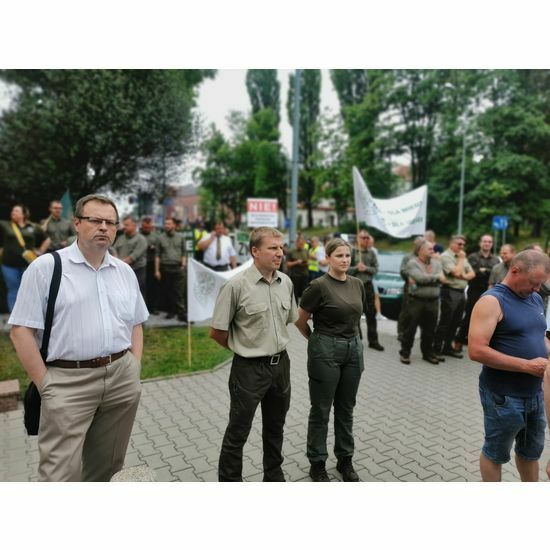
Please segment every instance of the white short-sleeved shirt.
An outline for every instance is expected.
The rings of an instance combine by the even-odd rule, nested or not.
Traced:
[[[221,258],[216,260],[216,252],[217,244],[215,239],[204,252],[203,261],[207,264],[214,266],[225,266],[230,264],[230,258],[237,255],[229,236],[223,235],[221,237]],[[201,241],[210,239],[210,235],[206,235]]]
[[[56,302],[49,345],[47,360],[86,360],[119,352],[130,347],[133,327],[146,321],[149,315],[141,294],[136,277],[130,266],[106,252],[102,265],[96,271],[85,259],[76,242],[70,246],[58,251],[62,262],[62,278]],[[53,256],[46,254],[31,263],[24,273],[15,306],[8,321],[9,324],[37,329],[37,342],[40,348],[42,339],[50,285],[54,264]]]

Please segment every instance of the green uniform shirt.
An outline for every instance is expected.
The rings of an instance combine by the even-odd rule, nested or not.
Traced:
[[[46,224],[46,234],[51,240],[51,244],[48,250],[57,250],[66,246],[71,236],[76,236],[76,232],[72,220],[48,218],[44,223]],[[61,242],[67,243],[62,246]]]
[[[211,325],[215,329],[229,332],[228,341],[229,348],[238,355],[249,358],[275,355],[285,350],[290,338],[286,327],[298,318],[292,283],[288,276],[278,271],[275,272],[271,284],[267,282],[256,267],[252,265],[251,267],[233,277],[222,286],[217,298]]]
[[[147,251],[146,255],[147,259],[147,263],[154,262],[156,254],[157,244],[159,234],[155,229],[149,233],[145,233],[140,230],[140,234],[144,236],[147,242]]]
[[[406,270],[407,276],[413,279],[414,283],[410,283],[408,289],[409,295],[425,299],[436,299],[439,297],[441,284],[439,278],[442,272],[442,267],[440,262],[431,260],[427,265],[416,256],[414,256],[407,264]]]
[[[356,277],[348,276],[344,282],[325,274],[311,282],[301,297],[300,307],[313,315],[314,330],[324,335],[345,338],[351,338],[359,334],[360,320],[366,305],[366,291],[362,282]]]
[[[306,248],[300,249],[295,248],[290,250],[287,254],[286,260],[287,264],[287,273],[291,276],[300,276],[302,275],[309,276],[308,264],[309,252]],[[298,259],[306,262],[302,265],[298,264],[292,267],[288,267],[288,262],[298,260]]]
[[[176,232],[171,234],[163,233],[158,236],[156,255],[160,260],[160,264],[171,265],[181,265],[182,261],[182,257],[186,256],[185,241],[183,234]]]
[[[443,253],[441,254],[440,259],[441,265],[446,278],[447,278],[448,282],[442,285],[456,290],[464,290],[468,284],[467,280],[457,278],[451,275],[451,271],[455,268],[458,262],[457,255],[452,250],[448,249]],[[464,259],[462,275],[469,273],[474,271],[467,259]]]
[[[500,262],[495,265],[492,269],[489,278],[488,284],[492,286],[496,285],[496,284],[501,282],[506,277],[509,267],[504,262]]]
[[[118,236],[114,245],[114,249],[118,258],[123,259],[131,257],[133,261],[130,265],[134,270],[144,267],[146,264],[147,241],[144,236],[136,232],[133,236],[129,237],[123,233]]]
[[[372,280],[378,269],[378,260],[375,252],[371,249],[361,249],[360,258],[359,257],[359,250],[353,247],[351,261],[351,266],[349,270],[349,274],[356,277],[364,283]],[[359,271],[357,266],[360,260],[367,267],[367,271]]]

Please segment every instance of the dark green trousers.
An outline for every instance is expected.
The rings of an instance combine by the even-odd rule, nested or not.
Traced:
[[[337,458],[352,456],[354,451],[353,426],[353,411],[361,375],[364,369],[363,358],[363,345],[359,335],[350,339],[332,337],[313,332],[308,341],[308,361],[309,389],[311,405],[308,423],[307,446],[307,456],[310,462],[324,462],[328,458],[327,445],[328,425],[331,407],[334,403],[334,423],[335,441],[334,452]]]

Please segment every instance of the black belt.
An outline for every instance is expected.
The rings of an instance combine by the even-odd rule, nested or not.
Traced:
[[[62,360],[57,360],[49,362],[46,362],[46,366],[51,366],[63,368],[97,368],[109,365],[123,356],[130,350],[126,349],[120,352],[106,356],[96,358],[87,360],[76,361]]]
[[[240,359],[258,362],[268,362],[270,366],[275,366],[279,364],[281,358],[285,356],[287,352],[284,350],[279,353],[271,356],[251,357],[244,357],[236,354]]]
[[[448,290],[457,292],[464,293],[464,289],[458,289],[452,288],[448,286],[443,285],[443,287],[441,288]]]
[[[420,297],[415,295],[409,294],[409,297],[419,301],[426,302],[431,302],[436,301],[440,298],[438,297],[433,298],[425,297]]]
[[[212,265],[205,262],[204,261],[204,265],[209,268],[215,271],[227,271],[229,267],[229,264],[219,265]]]

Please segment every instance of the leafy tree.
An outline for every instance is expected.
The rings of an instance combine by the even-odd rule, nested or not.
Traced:
[[[175,164],[188,151],[192,125],[191,109],[194,105],[197,85],[205,78],[213,76],[214,72],[209,70],[8,70],[0,72],[3,81],[19,86],[20,90],[14,109],[5,112],[0,120],[0,187],[5,205],[17,199],[43,210],[49,197],[60,197],[67,188],[75,197],[107,187],[113,190],[127,190],[142,171],[148,172],[154,189],[165,180],[169,166]]]
[[[273,69],[249,69],[246,75],[246,86],[252,107],[252,113],[255,114],[264,109],[271,108],[276,117],[276,127],[279,123],[280,101],[280,84],[277,78],[277,70]]]
[[[321,78],[321,72],[317,69],[302,70],[300,93],[300,121],[299,144],[299,157],[300,167],[298,197],[304,204],[308,213],[308,227],[313,226],[313,215],[314,199],[316,188],[316,163],[318,156],[318,144],[320,135],[319,126]],[[288,115],[291,125],[293,120],[295,86],[294,77],[290,75],[289,82],[289,90],[287,104]]]

